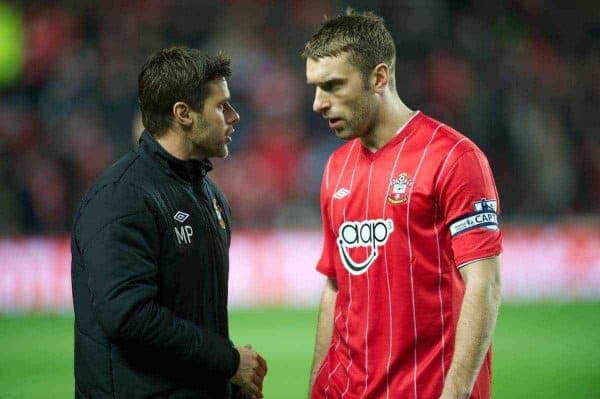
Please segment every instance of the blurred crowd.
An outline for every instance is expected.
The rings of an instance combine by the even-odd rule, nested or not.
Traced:
[[[68,232],[74,207],[98,174],[133,146],[142,129],[137,108],[137,74],[149,52],[172,45],[187,45],[214,52],[222,50],[232,57],[233,75],[229,82],[234,104],[241,116],[228,159],[216,161],[212,174],[231,201],[236,227],[263,228],[286,226],[314,227],[319,225],[318,195],[322,168],[329,154],[340,144],[320,116],[311,113],[313,92],[304,83],[304,64],[299,55],[304,44],[326,16],[343,11],[346,6],[373,11],[383,16],[397,43],[397,86],[401,98],[410,108],[418,109],[458,129],[476,142],[488,155],[500,193],[504,215],[509,218],[587,215],[600,211],[600,9],[595,2],[579,2],[564,9],[538,0],[494,2],[424,0],[339,2],[320,0],[256,1],[154,0],[74,1],[76,0],[0,2],[0,234]]]

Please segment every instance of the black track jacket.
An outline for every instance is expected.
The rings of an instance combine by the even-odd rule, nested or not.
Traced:
[[[148,132],[144,132],[138,149],[130,152],[109,168],[95,183],[82,200],[74,217],[72,240],[72,283],[75,320],[75,398],[219,398],[232,398],[232,387],[229,380],[239,366],[239,353],[233,347],[228,336],[227,304],[230,232],[230,209],[222,193],[205,175],[212,167],[209,161],[181,161],[168,154]]]

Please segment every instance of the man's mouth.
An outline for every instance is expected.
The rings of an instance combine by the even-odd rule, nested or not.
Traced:
[[[342,118],[329,118],[329,127],[333,129],[335,129],[340,127],[343,120]]]
[[[231,130],[226,133],[225,138],[225,144],[228,144],[232,142],[232,135],[235,130],[232,128]]]

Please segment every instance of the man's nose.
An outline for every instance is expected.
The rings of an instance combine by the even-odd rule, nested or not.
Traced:
[[[316,89],[315,97],[313,103],[313,111],[317,113],[322,113],[331,106],[329,101],[320,88]]]
[[[234,125],[238,123],[240,119],[240,116],[235,109],[236,108],[231,107],[230,114],[227,122],[231,125]]]

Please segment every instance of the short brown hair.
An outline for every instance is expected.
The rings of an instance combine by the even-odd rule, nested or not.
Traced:
[[[306,44],[302,54],[303,59],[311,58],[316,60],[326,57],[334,57],[346,52],[350,54],[349,61],[358,68],[366,77],[377,64],[386,63],[392,72],[392,88],[394,82],[393,75],[396,49],[392,36],[385,26],[383,19],[371,12],[357,12],[349,8],[345,15],[340,15],[331,19],[326,19],[319,30]]]
[[[185,47],[172,47],[155,52],[149,56],[143,66],[138,78],[139,88],[138,93],[143,125],[152,135],[159,136],[172,124],[172,106],[179,101],[183,101],[195,110],[200,110],[207,95],[206,84],[211,81],[220,78],[227,78],[231,75],[230,60],[224,55],[210,56],[198,50]]]

